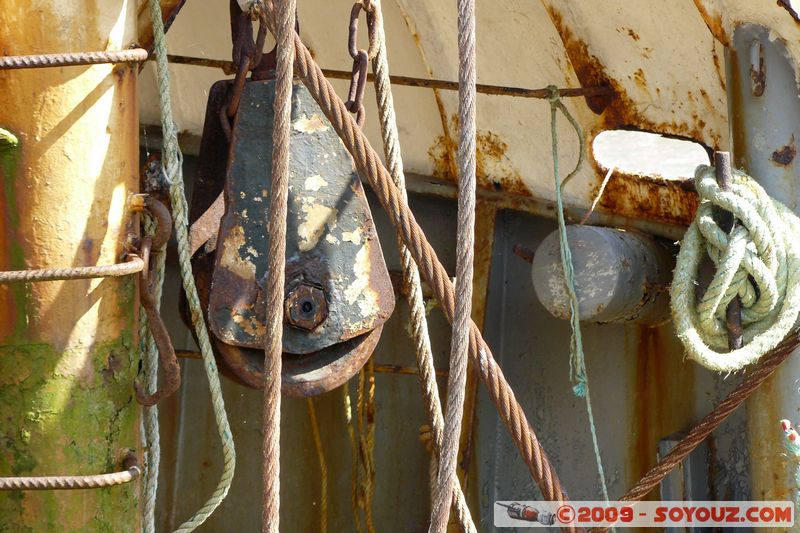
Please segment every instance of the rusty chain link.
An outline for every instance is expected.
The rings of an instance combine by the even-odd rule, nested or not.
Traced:
[[[106,474],[74,476],[11,477],[0,477],[0,491],[25,490],[67,490],[104,488],[131,482],[141,476],[141,469],[138,458],[133,452],[128,452],[123,461],[123,470]]]
[[[24,69],[88,65],[115,63],[137,63],[146,61],[149,55],[146,49],[139,48],[127,49],[129,50],[111,51],[98,51],[67,53],[9,56],[0,57],[0,70],[11,69]]]
[[[348,41],[348,51],[353,61],[352,72],[347,100],[345,106],[349,112],[356,114],[356,121],[359,127],[363,127],[365,119],[365,108],[363,102],[364,93],[368,76],[367,72],[369,60],[375,57],[377,53],[378,40],[374,38],[374,32],[373,25],[368,24],[368,30],[370,34],[369,50],[358,49],[357,45],[359,16],[362,10],[368,15],[375,9],[371,2],[356,2],[351,9],[349,24]]]
[[[154,235],[145,237],[141,240],[140,254],[145,266],[139,274],[139,290],[140,302],[146,314],[148,326],[158,351],[164,377],[164,384],[151,394],[147,394],[142,386],[138,381],[134,383],[136,398],[141,405],[150,406],[154,405],[177,390],[181,384],[180,367],[167,329],[159,313],[155,285],[157,278],[154,267],[159,263],[151,260],[152,254],[163,254],[172,231],[172,220],[168,209],[160,202],[150,195],[137,195],[137,200],[143,201],[143,205],[136,205],[138,210],[145,209],[157,221],[157,229]]]
[[[238,111],[247,76],[251,71],[263,73],[267,66],[262,64],[265,55],[263,50],[267,32],[267,28],[263,21],[263,16],[260,2],[255,2],[251,10],[243,11],[235,0],[231,0],[230,5],[232,49],[232,60],[237,69],[227,104],[220,109],[220,120],[226,137],[230,142],[232,129],[231,124]],[[255,38],[253,38],[253,24],[256,20],[260,24]],[[274,51],[266,55],[274,55]]]

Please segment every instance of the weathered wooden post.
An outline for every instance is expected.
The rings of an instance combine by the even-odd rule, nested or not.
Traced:
[[[129,195],[137,190],[138,144],[137,65],[101,65],[22,70],[0,70],[0,125],[18,138],[0,145],[0,270],[100,265],[120,263],[124,240],[133,224],[127,208]],[[135,276],[113,278],[0,285],[0,476],[94,474],[119,470],[125,451],[137,448],[139,411],[133,397],[132,381],[137,369],[137,306]],[[33,2],[4,2],[0,15],[0,55],[125,49],[138,40],[136,2],[125,0],[74,0],[66,4],[56,0],[40,0]],[[105,489],[0,493],[0,530],[21,531],[138,531],[138,482]]]

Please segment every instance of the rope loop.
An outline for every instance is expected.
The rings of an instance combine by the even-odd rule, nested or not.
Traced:
[[[736,371],[756,361],[773,348],[790,332],[800,313],[800,253],[793,241],[800,235],[800,220],[784,205],[772,199],[754,179],[740,171],[734,171],[730,191],[723,191],[716,181],[714,166],[701,165],[696,169],[695,184],[701,201],[694,220],[684,238],[678,258],[671,291],[672,309],[677,331],[690,357],[708,368],[722,372]],[[727,305],[738,296],[742,302],[743,347],[729,352],[725,320]],[[706,254],[714,264],[716,271],[705,292],[698,295],[697,286],[698,269]],[[728,234],[719,227],[714,215],[722,209],[733,214],[736,220],[733,230]]]

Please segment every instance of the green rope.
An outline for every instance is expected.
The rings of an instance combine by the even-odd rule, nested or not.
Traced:
[[[695,184],[701,201],[694,220],[685,234],[678,256],[671,291],[672,312],[677,334],[685,346],[688,356],[708,368],[722,372],[736,371],[756,361],[782,341],[795,325],[800,311],[800,248],[796,243],[800,230],[800,220],[784,205],[774,200],[750,177],[739,171],[734,171],[730,191],[723,191],[717,183],[714,168],[703,165],[696,170]],[[725,315],[728,303],[738,296],[742,305],[743,347],[729,352]],[[698,268],[707,254],[716,266],[716,273],[699,302],[696,293]],[[729,235],[720,229],[713,217],[717,208],[734,214],[737,223]]]
[[[165,173],[170,184],[170,193],[181,276],[209,384],[213,409],[222,446],[223,460],[223,472],[211,497],[191,518],[180,526],[177,531],[192,531],[204,522],[222,502],[228,493],[235,471],[235,449],[225,409],[217,367],[204,320],[191,266],[188,236],[187,206],[182,173],[182,156],[178,143],[176,126],[172,115],[166,41],[159,0],[149,0],[154,37],[154,43],[163,135],[163,156],[166,168]]]
[[[142,528],[145,533],[155,533],[155,511],[160,455],[160,441],[158,417],[158,405],[144,407],[144,413],[141,424],[141,432],[145,442],[146,457],[143,487],[143,521]],[[140,325],[139,334],[141,351],[143,355],[143,371],[146,393],[151,394],[157,390],[159,352],[149,328],[147,317],[145,313],[140,311]],[[163,286],[166,252],[162,251],[156,258],[151,254],[151,261],[156,260],[155,276],[156,281],[154,298],[158,309],[160,305]],[[144,235],[154,235],[156,228],[156,222],[148,215],[143,213]]]
[[[548,89],[550,94],[548,98],[551,110],[551,126],[552,152],[560,243],[561,259],[570,306],[570,319],[572,331],[570,365],[570,375],[573,382],[573,391],[575,395],[585,399],[590,429],[601,487],[605,502],[609,501],[605,475],[602,463],[590,395],[588,377],[586,370],[579,315],[579,302],[575,289],[573,264],[567,236],[562,196],[564,185],[578,173],[584,162],[585,156],[585,143],[583,133],[576,120],[561,101],[558,88],[552,84]],[[559,164],[557,126],[557,111],[560,111],[574,129],[579,141],[579,158],[575,168],[561,181],[559,174]]]

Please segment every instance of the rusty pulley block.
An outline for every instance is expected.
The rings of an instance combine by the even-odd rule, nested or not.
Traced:
[[[295,82],[292,98],[292,125],[287,230],[283,347],[283,394],[305,396],[321,393],[341,385],[362,367],[372,352],[394,305],[393,290],[365,194],[352,162],[332,127],[302,84]],[[261,287],[268,272],[266,223],[270,202],[274,82],[260,78],[272,56],[266,53],[257,65],[239,51],[242,66],[247,62],[255,73],[250,80],[219,81],[210,90],[198,170],[190,212],[194,273],[215,351],[223,373],[249,387],[260,388],[263,382],[265,311]],[[235,40],[243,25],[233,25]],[[234,51],[249,49],[240,43],[234,45]]]

